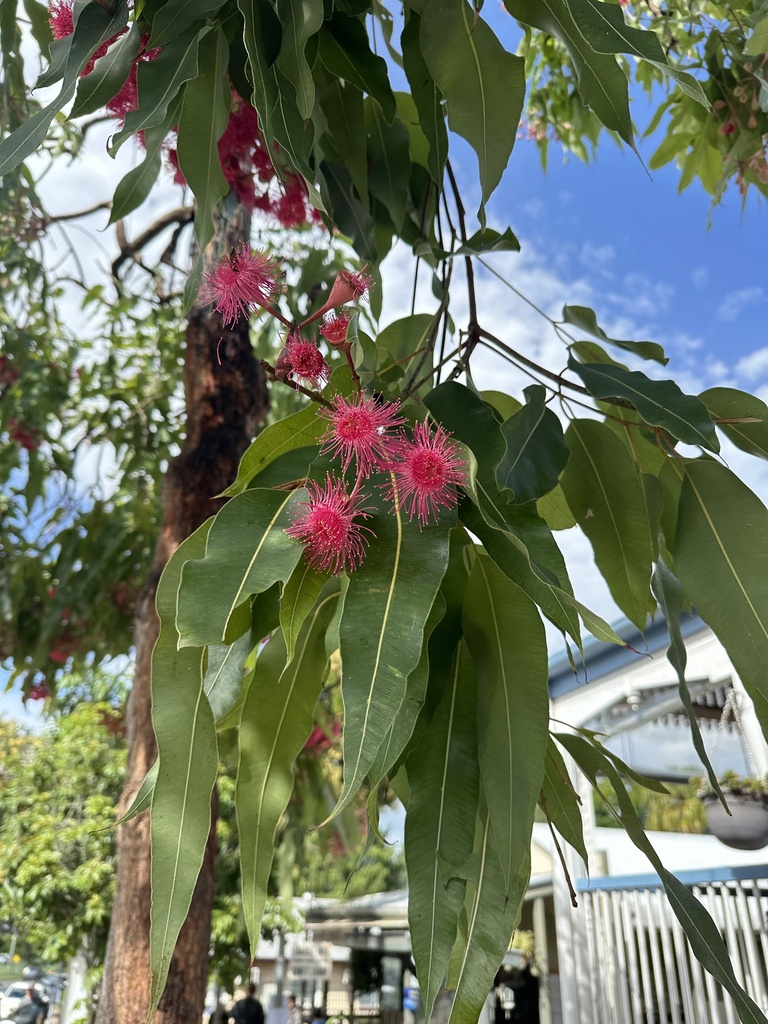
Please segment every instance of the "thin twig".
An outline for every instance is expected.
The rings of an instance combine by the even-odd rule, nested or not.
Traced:
[[[566,387],[579,393],[592,397],[590,392],[584,387],[567,379],[562,375],[549,370],[543,367],[514,350],[499,339],[482,328],[478,328],[479,335],[498,347],[516,361],[543,376],[555,382],[561,387]]]
[[[266,360],[260,360],[260,365],[266,376],[270,382],[278,382],[287,386],[315,402],[328,408],[332,408],[332,403],[326,399],[319,393],[306,388],[296,382],[291,380],[282,374],[278,374],[273,366]]]
[[[120,254],[112,263],[112,275],[115,280],[119,280],[119,272],[124,263],[130,260],[141,262],[137,258],[139,254],[147,244],[173,224],[186,224],[194,220],[194,209],[190,207],[179,207],[165,213],[142,232],[132,242],[127,239],[122,220],[117,221],[117,235],[120,248]]]

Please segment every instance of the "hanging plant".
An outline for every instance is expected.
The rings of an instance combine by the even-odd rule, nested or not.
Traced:
[[[709,831],[727,846],[738,849],[749,850],[759,849],[768,845],[768,778],[742,777],[733,772],[726,772],[718,780],[725,800],[725,804],[709,785],[700,787],[698,794],[704,805]]]

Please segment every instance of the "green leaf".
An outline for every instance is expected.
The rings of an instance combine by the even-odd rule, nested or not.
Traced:
[[[162,148],[168,132],[177,121],[181,108],[181,97],[177,97],[170,105],[166,118],[161,124],[145,131],[145,158],[127,173],[117,185],[114,196],[110,213],[109,224],[115,223],[140,206],[147,198],[159,175],[162,161]]]
[[[152,22],[152,28],[151,37],[147,44],[147,49],[165,46],[185,32],[195,21],[207,19],[221,7],[221,0],[166,0],[158,8]]]
[[[50,46],[53,40],[49,17],[50,12],[48,6],[35,0],[24,0],[24,9],[30,21],[32,35],[45,58],[49,59]]]
[[[446,877],[442,864],[461,865],[472,854],[479,797],[479,770],[477,749],[476,688],[474,669],[466,644],[463,640],[456,648],[447,687],[431,722],[407,760],[406,769],[411,793],[405,825],[405,852],[409,884],[409,922],[413,952],[419,977],[425,1020],[430,1019],[436,997],[444,982],[465,898],[466,882],[456,877]]]
[[[537,513],[543,518],[550,530],[555,531],[569,529],[576,525],[576,520],[567,503],[562,487],[559,485],[536,502]]]
[[[160,124],[165,120],[170,105],[184,84],[198,75],[198,48],[203,37],[210,32],[210,26],[197,29],[193,28],[170,42],[155,60],[140,62],[137,72],[137,83],[139,107],[126,115],[123,129],[115,135],[108,149],[113,157],[125,141],[137,133]]]
[[[649,612],[653,609],[650,587],[655,538],[659,521],[649,522],[641,479],[630,453],[623,443],[606,425],[594,420],[573,420],[565,436],[572,455],[562,477],[561,484],[570,508],[593,548],[596,563],[617,604],[628,618],[641,630],[645,629]]]
[[[629,341],[610,338],[602,329],[597,322],[596,314],[590,307],[567,305],[562,310],[563,322],[571,325],[609,344],[633,353],[647,360],[653,360],[667,366],[668,360],[661,345],[648,341]]]
[[[520,909],[530,877],[530,846],[526,845],[520,870],[514,879],[512,889],[506,888],[501,864],[489,818],[481,816],[481,827],[475,865],[468,887],[470,893],[467,903],[467,933],[462,942],[463,950],[457,958],[454,968],[456,989],[448,1024],[476,1024],[519,919]]]
[[[311,69],[305,53],[308,40],[320,30],[324,17],[323,0],[277,0],[277,14],[282,27],[282,44],[276,63],[285,76],[294,86],[298,111],[305,121],[312,116],[315,100],[315,89]]]
[[[744,52],[749,55],[761,56],[768,52],[768,16],[761,18],[755,26],[752,33],[746,43]]]
[[[304,621],[314,606],[323,588],[328,581],[328,576],[312,568],[305,560],[301,560],[284,586],[280,602],[280,624],[286,645],[288,660],[292,659],[296,642]]]
[[[223,174],[218,149],[218,142],[227,127],[230,109],[231,89],[227,75],[229,48],[225,33],[220,29],[216,29],[201,40],[198,53],[198,73],[185,87],[178,129],[177,151],[180,169],[195,196],[196,206],[194,226],[199,246],[203,250],[214,235],[213,212],[218,202],[229,190],[229,185]]]
[[[273,152],[275,139],[272,123],[272,112],[277,99],[277,85],[271,69],[276,60],[282,44],[282,31],[280,23],[270,0],[238,0],[238,7],[244,19],[244,42],[249,64],[249,78],[253,88],[251,100],[259,115],[259,123],[265,137],[268,152]]]
[[[695,460],[685,463],[673,557],[675,571],[688,597],[723,645],[752,698],[764,732],[768,732],[768,685],[765,668],[768,663],[768,511],[758,497],[727,468],[713,461]]]
[[[375,238],[375,224],[368,210],[360,201],[355,192],[352,179],[346,168],[338,164],[324,162],[323,167],[335,223],[339,230],[353,240],[356,250],[362,258],[374,261],[378,258]]]
[[[252,951],[256,949],[261,932],[261,921],[274,853],[275,832],[291,796],[294,785],[294,763],[312,730],[314,707],[321,688],[326,660],[324,638],[328,617],[336,601],[335,594],[318,606],[304,624],[293,661],[286,665],[286,649],[280,630],[275,632],[259,656],[243,709],[239,733],[239,760],[236,787],[236,805],[240,852],[243,911]]]
[[[580,798],[574,788],[561,753],[550,736],[547,743],[545,769],[540,798],[540,805],[547,818],[560,834],[576,851],[588,867],[588,854],[584,840]]]
[[[682,883],[664,867],[644,832],[619,772],[599,748],[578,736],[557,734],[556,738],[572,755],[599,794],[598,775],[605,775],[617,794],[618,809],[603,796],[603,802],[613,815],[617,824],[624,828],[634,845],[646,855],[662,882],[672,909],[687,937],[694,954],[705,969],[723,986],[733,999],[743,1024],[765,1024],[765,1018],[756,1005],[737,982],[726,946],[718,928],[703,905],[688,887]]]
[[[304,121],[298,109],[293,85],[275,64],[270,70],[274,85],[273,95],[274,99],[273,106],[268,116],[275,138],[282,148],[292,167],[304,180],[311,201],[315,208],[323,212],[327,212],[320,193],[316,184],[317,174],[310,162],[310,157],[314,143],[314,125],[312,121]]]
[[[524,60],[506,51],[488,25],[474,14],[466,0],[429,0],[422,13],[421,34],[421,50],[430,73],[446,101],[449,127],[473,146],[478,159],[482,200],[479,215],[481,226],[485,226],[485,204],[499,183],[514,146],[522,110],[525,91]]]
[[[252,638],[250,629],[233,643],[212,645],[208,649],[208,657],[204,680],[204,689],[217,725],[226,718],[243,698],[243,692],[246,662],[259,638]]]
[[[719,444],[714,425],[703,402],[694,396],[685,395],[673,380],[654,380],[639,372],[626,370],[612,365],[590,364],[581,364],[570,358],[568,366],[579,375],[590,393],[596,398],[613,401],[618,398],[630,402],[646,423],[666,429],[674,438],[689,444],[699,445],[713,452],[719,452]]]
[[[181,544],[167,564],[159,582],[156,599],[160,630],[152,655],[152,721],[158,748],[158,770],[152,802],[151,827],[151,869],[152,897],[150,939],[150,962],[151,970],[150,1013],[154,1013],[163,992],[177,938],[188,913],[211,828],[211,796],[217,775],[218,751],[214,719],[203,689],[203,651],[200,647],[179,649],[174,619],[182,569],[188,559],[202,556],[212,523],[210,519]]]
[[[396,118],[390,125],[385,122],[379,103],[369,97],[364,104],[367,142],[369,187],[372,194],[384,204],[397,231],[402,228],[409,192],[410,161],[409,154],[409,135],[407,129]]]
[[[319,34],[319,56],[327,72],[353,85],[377,100],[387,123],[392,123],[396,114],[396,101],[390,85],[386,61],[371,50],[368,35],[364,23],[355,17],[349,17],[336,11],[330,20],[325,23]]]
[[[506,444],[506,450],[496,469],[496,476],[499,487],[513,491],[515,502],[523,503],[537,499],[552,490],[557,485],[560,474],[568,461],[569,451],[564,441],[561,423],[556,414],[546,407],[546,389],[540,385],[531,385],[524,392],[528,403],[501,425],[501,432]]]
[[[73,96],[81,72],[97,48],[124,28],[128,15],[128,6],[125,0],[118,0],[108,8],[98,3],[88,3],[80,12],[66,52],[66,61],[61,70],[62,85],[58,95],[48,104],[36,113],[0,142],[0,175],[6,174],[21,164],[26,158],[40,147],[54,117]],[[50,79],[46,84],[53,84]]]
[[[274,423],[261,432],[245,452],[241,460],[235,481],[222,493],[222,497],[231,497],[243,493],[251,482],[268,466],[276,459],[288,452],[311,445],[317,442],[327,427],[327,422],[319,418],[316,407],[312,405]]]
[[[323,143],[324,151],[332,147],[332,157],[346,167],[362,202],[368,204],[368,165],[365,140],[363,93],[356,87],[336,78],[321,91],[321,104],[328,123]]]
[[[371,516],[368,525],[376,535],[361,566],[351,575],[340,624],[340,645],[342,668],[344,789],[333,814],[340,812],[356,794],[384,741],[405,696],[408,676],[416,667],[423,651],[425,626],[448,562],[450,532],[456,518],[443,511],[438,524],[429,524],[422,530],[401,511]]]
[[[287,581],[302,555],[302,546],[283,532],[291,522],[291,515],[308,496],[305,488],[286,494],[270,490],[252,489],[227,502],[214,519],[204,558],[190,560],[184,567],[178,598],[177,625],[180,635],[180,647],[199,646],[224,641],[228,622],[238,606],[249,596],[263,592],[279,580]],[[204,600],[201,595],[216,593],[216,602]]]
[[[703,392],[699,397],[724,433],[739,449],[768,460],[768,405],[755,396],[732,388],[716,387]],[[729,420],[744,420],[753,422],[722,422]]]
[[[587,42],[574,21],[569,5],[569,0],[505,0],[505,5],[510,14],[524,23],[558,39],[566,46],[576,69],[579,92],[584,103],[591,108],[606,127],[618,133],[628,144],[633,145],[633,132],[629,109],[627,77],[613,56],[597,53]]]
[[[446,603],[442,593],[438,591],[424,629],[424,642],[420,659],[415,669],[409,674],[406,685],[406,691],[401,704],[391,723],[386,737],[379,749],[376,759],[369,769],[369,784],[374,795],[379,784],[386,775],[390,774],[408,745],[413,735],[415,726],[425,702],[430,672],[430,639],[435,629],[445,615]]]
[[[543,781],[549,714],[547,647],[543,624],[534,603],[487,557],[480,555],[474,562],[467,587],[463,619],[464,633],[476,668],[478,687],[478,746],[483,786],[505,884],[505,898],[514,889],[520,872],[528,858],[534,814]]]
[[[388,363],[383,354],[388,353],[393,363],[397,363],[404,381],[409,382],[415,371],[420,379],[428,374],[432,364],[430,355],[422,362],[430,335],[435,325],[435,318],[430,314],[416,314],[393,321],[378,334],[376,345],[380,354],[380,372],[384,372],[388,367]],[[428,382],[416,391],[419,395],[432,386]]]
[[[619,5],[592,0],[565,0],[578,29],[592,49],[597,53],[608,54],[625,53],[646,61],[674,80],[684,93],[708,109],[709,102],[702,87],[691,74],[669,63],[658,36],[652,31],[635,28],[625,23],[623,11]]]
[[[113,42],[106,53],[97,60],[91,73],[79,79],[75,101],[70,114],[71,119],[96,111],[117,94],[127,79],[141,44],[141,33],[134,22],[128,32]]]
[[[432,179],[438,187],[442,186],[444,172],[448,154],[448,139],[441,94],[430,73],[420,47],[421,18],[411,9],[401,35],[403,65],[418,114],[420,124],[429,145],[428,168]]]
[[[684,592],[680,583],[662,559],[658,559],[655,566],[652,581],[652,589],[667,623],[670,641],[666,656],[668,661],[677,674],[679,693],[691,732],[691,738],[699,758],[704,766],[713,789],[726,807],[720,786],[706,750],[692,703],[685,677],[687,653],[681,630],[680,619],[684,603]]]
[[[150,807],[159,769],[159,763],[157,758],[150,767],[129,808],[122,816],[115,821],[112,827],[116,827],[131,820]]]

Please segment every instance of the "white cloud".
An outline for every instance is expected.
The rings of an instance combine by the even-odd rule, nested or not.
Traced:
[[[758,380],[768,375],[768,347],[763,347],[754,351],[747,356],[739,360],[736,367],[737,373],[748,381],[753,381]]]
[[[727,293],[717,310],[718,319],[725,322],[735,322],[745,307],[764,301],[764,289],[760,286],[752,286]]]
[[[691,281],[694,286],[698,288],[702,288],[705,287],[709,279],[709,269],[705,266],[701,266],[693,270],[691,274]]]
[[[588,241],[582,245],[579,257],[579,261],[587,270],[596,271],[603,273],[607,271],[616,258],[616,252],[614,247],[609,244],[601,245],[597,245]]]

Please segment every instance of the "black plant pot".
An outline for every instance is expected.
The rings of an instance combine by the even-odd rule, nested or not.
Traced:
[[[706,793],[703,798],[709,831],[724,844],[733,848],[745,850],[756,850],[768,845],[768,797],[763,794],[736,794],[725,792],[725,797],[732,815],[727,814],[716,794]]]

